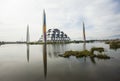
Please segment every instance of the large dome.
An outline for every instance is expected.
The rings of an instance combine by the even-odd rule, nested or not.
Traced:
[[[65,33],[63,31],[59,31],[61,30],[54,28],[56,29],[49,29],[46,34],[47,40],[49,42],[59,42],[66,41],[70,41],[70,37]],[[43,35],[41,35],[41,37],[39,41],[43,41]]]

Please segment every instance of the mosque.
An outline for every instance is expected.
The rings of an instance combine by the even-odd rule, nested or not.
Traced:
[[[46,34],[46,41],[49,42],[66,42],[70,41],[70,37],[65,33],[64,32],[59,30],[60,29],[54,28],[56,29],[49,29]],[[38,40],[42,42],[43,40],[43,35],[40,36],[42,37]]]
[[[41,42],[45,42],[43,43],[50,42],[69,42],[70,40],[70,38],[67,34],[60,30],[56,28],[54,29],[48,29],[47,33],[46,30],[46,14],[44,10],[43,15],[43,35],[41,35],[40,39],[37,41]]]
[[[52,29],[48,29],[46,33],[46,14],[44,9],[43,14],[43,33],[39,39],[38,42],[42,42],[46,44],[46,42],[56,42],[54,43],[59,42],[70,42],[71,40],[69,36],[64,32],[57,28]],[[30,42],[29,29],[29,24],[27,27],[26,43],[29,43]],[[85,26],[83,21],[83,35],[84,43],[86,43],[86,39],[85,30]]]

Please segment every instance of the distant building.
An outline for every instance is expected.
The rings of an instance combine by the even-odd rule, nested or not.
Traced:
[[[46,41],[49,42],[65,42],[70,41],[70,37],[62,31],[60,31],[60,30],[56,28],[57,29],[49,29],[46,34]],[[43,38],[44,38],[42,34],[41,37],[39,40],[41,42],[45,41],[44,40]]]

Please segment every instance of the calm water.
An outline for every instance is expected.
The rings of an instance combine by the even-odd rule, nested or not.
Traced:
[[[83,50],[83,44],[81,43],[79,44],[62,44],[50,45],[50,44],[46,46],[44,45],[23,45],[19,44],[9,45],[4,45],[0,46],[0,81],[120,81],[120,49],[115,50],[109,49],[109,45],[102,43],[88,43],[86,47],[86,49],[90,49],[92,47],[104,47],[105,49],[105,53],[110,56],[113,57],[109,60],[103,60],[95,58],[96,59],[92,59],[88,57],[86,58],[75,58],[77,57],[63,58],[58,56],[59,54],[63,54],[65,51],[70,50]]]

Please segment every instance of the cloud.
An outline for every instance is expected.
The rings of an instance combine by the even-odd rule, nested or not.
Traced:
[[[0,40],[14,41],[23,39],[24,41],[26,37],[26,28],[27,24],[30,24],[30,34],[31,40],[38,40],[40,36],[42,33],[42,20],[43,16],[42,11],[44,9],[46,10],[47,18],[47,29],[52,28],[58,28],[62,30],[68,34],[72,39],[82,39],[82,24],[83,20],[85,22],[87,39],[101,39],[108,38],[111,36],[118,35],[120,30],[120,12],[119,7],[120,1],[118,0],[60,0],[62,1],[56,0],[0,0],[0,19]],[[3,24],[1,24],[1,23],[5,23]]]

